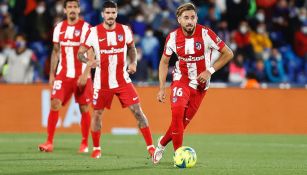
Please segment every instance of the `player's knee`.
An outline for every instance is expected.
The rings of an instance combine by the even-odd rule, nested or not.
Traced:
[[[88,112],[89,110],[89,105],[81,105],[79,106],[81,113]]]
[[[53,99],[52,101],[51,99],[51,110],[56,111],[60,110],[61,106],[62,106],[62,102],[61,101],[57,99]]]

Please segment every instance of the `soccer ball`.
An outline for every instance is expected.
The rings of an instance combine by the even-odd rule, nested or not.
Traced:
[[[173,158],[174,162],[174,166],[176,167],[183,168],[189,168],[193,167],[196,163],[197,159],[196,153],[194,149],[190,147],[186,146],[183,146],[179,148],[175,151]]]

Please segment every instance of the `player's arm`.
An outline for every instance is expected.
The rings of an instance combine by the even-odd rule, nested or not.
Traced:
[[[78,85],[81,86],[81,87],[86,85],[87,80],[90,75],[91,71],[91,69],[97,67],[98,65],[98,60],[95,60],[95,56],[94,52],[92,48],[91,48],[87,50],[86,55],[88,56],[85,58],[89,60],[86,63],[86,67],[84,71],[80,76],[78,80]],[[83,55],[84,57],[84,54]]]
[[[85,56],[85,54],[88,50],[89,48],[86,47],[82,45],[79,47],[78,53],[78,57],[79,61],[84,62],[82,63],[86,63],[90,60]]]
[[[169,64],[170,56],[165,56],[167,55],[163,54],[160,61],[159,68],[159,91],[157,96],[157,100],[164,103],[166,97],[165,92],[166,76],[167,78]]]
[[[129,63],[128,68],[127,72],[130,74],[134,74],[136,72],[137,62],[137,51],[134,43],[133,43],[129,45],[128,44],[127,53],[130,60],[130,65]]]
[[[220,69],[228,63],[233,57],[233,53],[231,49],[226,45],[220,50],[220,56],[217,60],[213,65],[213,66],[208,69],[205,71],[199,74],[197,78],[201,83],[205,83],[211,76],[214,72]]]
[[[51,56],[50,71],[49,79],[49,83],[52,85],[55,79],[55,74],[59,59],[60,51],[60,44],[58,43],[54,43],[52,52]]]

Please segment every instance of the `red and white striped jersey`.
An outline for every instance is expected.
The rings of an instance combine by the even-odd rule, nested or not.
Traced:
[[[81,75],[86,66],[87,65],[79,61],[77,55],[79,48],[81,44],[84,40],[87,33],[90,27],[90,25],[86,22],[82,20],[79,20],[76,24],[72,25],[69,25],[67,20],[65,20],[57,24],[55,28],[54,27],[53,38],[53,43],[58,44],[56,43],[60,44],[60,55],[59,64],[57,68],[56,75],[61,77],[62,78],[75,78]]]
[[[225,43],[210,29],[204,26],[197,24],[195,29],[195,33],[190,37],[186,37],[183,32],[181,27],[175,30],[169,34],[166,40],[164,51],[164,55],[170,57],[174,53],[178,56],[178,60],[175,65],[173,72],[173,81],[180,81],[187,84],[192,88],[196,89],[199,84],[197,80],[197,76],[202,72],[210,68],[211,63],[211,59],[213,50],[217,50],[220,51],[225,45]],[[206,84],[205,89],[209,88],[210,79]]]
[[[104,28],[102,24],[97,25],[96,27],[92,27],[85,41],[84,46],[93,48],[96,56],[96,60],[100,60],[100,67],[97,66],[94,79],[94,89],[111,89],[119,87],[131,82],[129,75],[126,70],[127,70],[127,47],[133,43],[133,35],[131,30],[128,26],[116,23],[116,27],[112,30],[108,30]]]

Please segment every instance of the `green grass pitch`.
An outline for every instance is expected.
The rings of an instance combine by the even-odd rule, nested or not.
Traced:
[[[184,169],[174,168],[172,162],[173,149],[170,143],[160,164],[156,165],[152,164],[145,150],[145,145],[141,136],[109,135],[103,135],[101,140],[103,154],[100,159],[94,159],[90,158],[90,153],[86,154],[78,154],[77,152],[80,140],[80,134],[61,134],[57,133],[55,140],[55,148],[53,153],[42,153],[37,150],[37,145],[46,139],[44,134],[0,134],[0,175],[47,175],[51,174],[62,175],[118,175],[116,174],[129,175],[135,174],[144,175],[169,175],[174,174],[178,175],[182,174],[189,175],[199,174],[204,175],[307,175],[307,135],[185,135],[184,145],[190,146],[196,150],[198,158],[196,166],[190,169]],[[154,140],[156,141],[158,135],[155,135]]]

